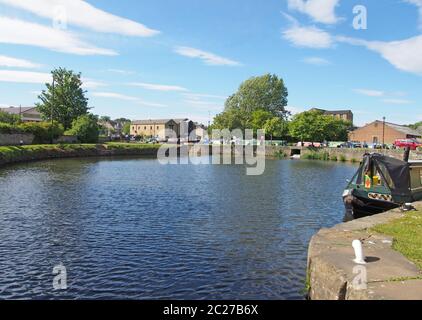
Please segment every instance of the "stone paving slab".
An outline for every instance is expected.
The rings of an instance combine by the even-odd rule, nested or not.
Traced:
[[[309,244],[308,265],[310,292],[310,298],[314,300],[379,299],[422,299],[422,273],[417,266],[392,248],[393,241],[392,237],[375,234],[370,234],[366,229],[403,217],[405,215],[399,210],[392,210],[390,212],[338,225],[330,229],[323,229],[314,236]],[[366,265],[361,266],[354,263],[354,251],[352,247],[352,240],[361,240],[367,261]],[[366,285],[366,289],[362,287],[362,283]]]

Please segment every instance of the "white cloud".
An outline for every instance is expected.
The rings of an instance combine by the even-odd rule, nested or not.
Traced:
[[[340,19],[336,16],[335,9],[338,5],[340,0],[288,0],[288,5],[289,9],[298,11],[305,14],[309,16],[316,22],[327,24],[336,24]]]
[[[18,1],[14,0],[0,0],[2,3],[29,11],[39,16],[53,20],[60,17],[58,15],[62,14],[66,23],[99,32],[118,34],[132,36],[136,36],[147,37],[157,35],[159,31],[151,29],[140,23],[111,14],[102,10],[98,9],[86,2],[81,0],[22,0]]]
[[[127,101],[131,101],[135,102],[140,105],[144,106],[157,107],[166,107],[166,105],[150,102],[144,101],[136,97],[121,94],[112,92],[94,92],[91,94],[95,97],[100,97],[104,98],[122,100]]]
[[[165,91],[163,92],[170,91],[174,91],[178,92],[187,91],[189,90],[183,87],[171,85],[153,84],[147,83],[135,82],[133,83],[129,83],[129,85],[143,88],[144,89],[155,91]]]
[[[369,89],[354,89],[353,91],[356,93],[363,95],[369,96],[372,97],[381,97],[385,95],[385,93],[384,91]]]
[[[96,97],[101,97],[106,98],[117,99],[121,100],[134,101],[138,100],[138,98],[117,93],[109,92],[93,92],[92,95]]]
[[[82,41],[73,33],[38,24],[5,17],[0,17],[0,43],[14,44],[35,46],[49,49],[55,51],[80,55],[107,55],[112,56],[117,54],[115,51],[96,47]]]
[[[334,40],[331,35],[327,32],[321,29],[314,26],[302,26],[296,19],[291,16],[287,14],[283,13],[286,19],[290,22],[291,26],[282,32],[283,38],[288,41],[295,46],[300,47],[313,48],[318,49],[329,48],[333,46]]]
[[[103,82],[89,79],[90,78],[82,78],[83,86],[86,89],[95,89],[101,87],[107,86],[107,84]]]
[[[406,2],[415,5],[419,8],[419,29],[422,30],[422,0],[403,0]]]
[[[382,100],[386,103],[391,104],[397,104],[401,105],[405,104],[409,104],[413,103],[413,101],[402,99],[386,99]]]
[[[375,41],[368,41],[359,39],[344,37],[336,37],[336,40],[354,45],[363,46],[378,53],[386,60],[398,69],[404,71],[416,74],[422,75],[422,35],[403,40],[387,42]]]
[[[242,63],[226,58],[222,57],[212,53],[193,48],[189,47],[185,47],[181,46],[182,47],[177,47],[173,50],[180,55],[192,58],[197,58],[203,60],[207,65],[222,66],[240,66]]]
[[[42,66],[40,65],[27,60],[15,58],[7,56],[0,55],[0,66],[5,67],[27,68],[38,68]]]
[[[319,66],[323,66],[330,65],[331,63],[331,62],[324,58],[316,57],[308,57],[302,60],[308,64]]]
[[[0,70],[0,82],[20,83],[24,83],[43,84],[51,81],[51,74],[47,73],[20,71],[4,70]]]
[[[6,70],[0,70],[0,82],[15,83],[41,84],[50,83],[52,82],[52,77],[51,73],[33,72],[26,71]],[[87,78],[82,78],[83,86],[84,90],[85,89],[95,88],[105,86],[107,85],[105,83]]]
[[[319,49],[330,48],[333,44],[333,40],[330,34],[327,32],[314,26],[305,26],[294,25],[287,29],[282,32],[283,38],[298,47],[302,47]]]
[[[134,74],[137,72],[127,70],[117,69],[109,69],[106,71],[113,73],[114,73],[125,75],[129,75]]]

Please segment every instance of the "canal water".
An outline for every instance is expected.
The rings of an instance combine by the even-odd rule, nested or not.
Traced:
[[[344,212],[341,196],[347,180],[357,170],[355,165],[327,162],[309,161],[267,160],[265,173],[261,176],[246,176],[245,167],[232,165],[190,165],[164,166],[152,159],[119,158],[115,159],[79,159],[47,161],[7,167],[0,170],[0,299],[10,298],[25,299],[228,299],[303,299],[308,241],[318,229],[342,222]],[[61,264],[66,268],[67,290],[55,291],[53,268]],[[59,270],[61,279],[64,275],[63,268]]]

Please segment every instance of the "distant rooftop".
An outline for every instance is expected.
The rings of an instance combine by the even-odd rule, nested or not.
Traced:
[[[14,114],[18,115],[22,113],[30,113],[39,114],[39,113],[36,109],[36,107],[14,107],[12,106],[8,108],[0,108],[1,111],[6,112],[10,114]]]
[[[137,120],[132,122],[133,125],[148,125],[161,124],[165,124],[171,121],[173,121],[177,123],[178,124],[185,121],[187,121],[190,119],[184,118],[182,119],[155,119],[141,120]]]
[[[385,123],[385,124],[390,127],[394,129],[407,135],[415,136],[417,137],[421,137],[421,133],[409,127],[392,123],[388,122]],[[378,121],[375,122],[382,123],[384,122],[382,121],[376,120]]]

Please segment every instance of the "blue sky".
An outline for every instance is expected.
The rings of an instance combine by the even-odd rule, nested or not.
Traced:
[[[37,101],[37,96],[49,79],[49,70],[58,67],[65,67],[82,73],[93,113],[133,119],[188,117],[205,123],[216,114],[222,111],[225,98],[234,92],[244,79],[266,73],[275,73],[283,78],[289,91],[289,111],[298,112],[314,107],[330,109],[351,109],[355,114],[355,124],[361,125],[386,116],[388,121],[399,123],[413,123],[422,119],[422,0],[265,0],[179,0],[175,1],[151,0],[88,0],[0,0],[0,106],[16,105],[31,106]],[[364,5],[367,11],[367,29],[355,30],[353,23],[356,16],[352,11],[356,5]]]

